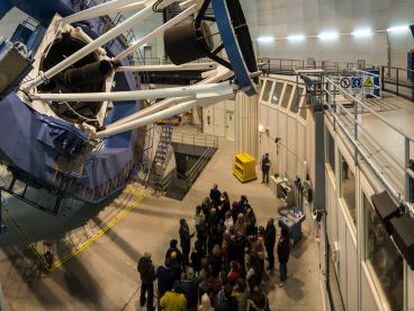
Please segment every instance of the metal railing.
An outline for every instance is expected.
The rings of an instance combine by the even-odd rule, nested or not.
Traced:
[[[378,66],[368,65],[364,62],[360,61],[356,62],[337,62],[322,60],[318,61],[313,59],[293,59],[277,58],[263,57],[258,59],[258,63],[261,65],[261,69],[267,74],[294,74],[295,70],[314,69],[322,69],[326,72],[331,73],[341,72],[341,71],[354,69],[373,68],[378,68]]]
[[[396,125],[388,118],[375,111],[361,99],[351,94],[334,81],[328,77],[323,77],[323,88],[325,96],[323,96],[323,102],[328,109],[328,114],[332,119],[334,127],[339,127],[341,131],[354,147],[354,158],[355,164],[363,160],[388,191],[398,203],[406,203],[406,208],[410,213],[414,213],[410,204],[407,204],[410,200],[410,178],[414,178],[414,172],[410,167],[410,147],[414,140],[407,132]],[[362,116],[361,112],[366,112],[370,114],[370,119],[377,121],[390,130],[395,140],[403,139],[404,143],[401,158],[397,159],[395,154],[384,143],[373,137],[373,130],[367,127],[367,121],[362,122]],[[353,107],[345,107],[341,102],[337,100],[338,95],[353,103]]]
[[[213,148],[218,148],[219,144],[219,139],[217,136],[202,134],[187,134],[182,132],[180,133],[173,132],[172,141],[172,142],[196,146],[208,147]]]
[[[208,147],[194,165],[186,174],[186,180],[189,185],[192,185],[199,176],[203,170],[207,165],[207,164],[216,151],[216,148],[210,147]]]
[[[414,101],[414,70],[404,68],[384,66],[381,66],[381,76],[382,90],[386,91],[413,101]]]

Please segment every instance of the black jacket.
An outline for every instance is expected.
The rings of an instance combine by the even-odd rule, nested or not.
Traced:
[[[274,225],[267,225],[265,231],[265,247],[268,248],[273,248],[275,244],[276,240],[276,229]]]
[[[289,239],[282,237],[279,240],[279,242],[277,248],[278,259],[281,264],[287,264],[289,259],[290,253],[290,248]]]
[[[190,233],[188,226],[184,225],[181,225],[179,231],[180,240],[180,244],[182,248],[190,248],[190,245],[192,236]]]
[[[158,280],[158,287],[159,297],[162,297],[167,290],[172,290],[174,282],[180,279],[181,274],[179,270],[169,268],[164,266],[159,266],[156,272],[156,276]]]
[[[152,283],[155,279],[156,278],[154,266],[153,265],[151,259],[145,258],[147,257],[143,257],[139,260],[138,264],[137,269],[140,274],[142,283],[147,284]]]
[[[211,189],[209,196],[212,201],[216,203],[219,203],[220,201],[221,196],[221,192],[217,189]]]
[[[217,311],[233,311],[238,310],[238,303],[236,299],[232,297],[228,298],[226,298],[214,309]]]

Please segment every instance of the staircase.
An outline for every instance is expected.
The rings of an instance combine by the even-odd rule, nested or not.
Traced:
[[[149,173],[148,183],[153,186],[155,190],[162,190],[163,187],[162,182],[167,163],[167,157],[169,149],[172,139],[173,127],[171,123],[163,125],[158,146],[157,147],[154,159],[152,165],[152,167]]]

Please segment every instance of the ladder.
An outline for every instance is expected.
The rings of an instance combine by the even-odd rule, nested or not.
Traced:
[[[169,123],[163,125],[159,143],[157,147],[155,155],[150,172],[149,173],[148,183],[153,186],[155,190],[162,190],[162,181],[164,174],[166,168],[167,162],[168,151],[172,141],[173,125]]]

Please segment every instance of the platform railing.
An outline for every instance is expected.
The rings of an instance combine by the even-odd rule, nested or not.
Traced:
[[[305,60],[303,59],[276,58],[268,57],[262,57],[258,59],[258,63],[261,65],[261,69],[267,74],[295,74],[295,70],[316,69],[321,69],[329,73],[333,73],[340,72],[346,70],[356,69],[371,68],[379,68],[375,65],[368,65],[364,62],[339,62],[323,60],[315,60],[311,58]]]
[[[406,131],[395,124],[388,118],[374,110],[362,100],[341,87],[340,85],[328,77],[323,77],[323,84],[324,96],[321,97],[324,104],[328,109],[327,112],[331,118],[334,127],[339,127],[341,131],[351,143],[354,148],[354,160],[356,164],[362,161],[368,165],[371,170],[398,203],[405,203],[408,212],[414,214],[410,201],[410,179],[414,177],[414,172],[410,167],[411,144],[414,142],[414,137],[410,136]],[[380,142],[372,136],[366,127],[366,123],[362,122],[362,112],[369,113],[371,118],[391,130],[396,140],[402,139],[404,143],[402,158],[404,160],[397,160],[393,154]],[[353,103],[353,108],[345,107],[337,98],[339,95]],[[386,172],[382,169],[386,164],[393,172]]]
[[[381,72],[382,90],[386,91],[405,98],[410,100],[414,102],[414,71],[406,68],[395,67],[385,66],[381,66]]]
[[[182,132],[180,133],[175,133],[174,131],[172,138],[172,142],[196,146],[208,147],[213,148],[218,148],[219,144],[219,139],[217,136],[202,134],[186,134]]]

